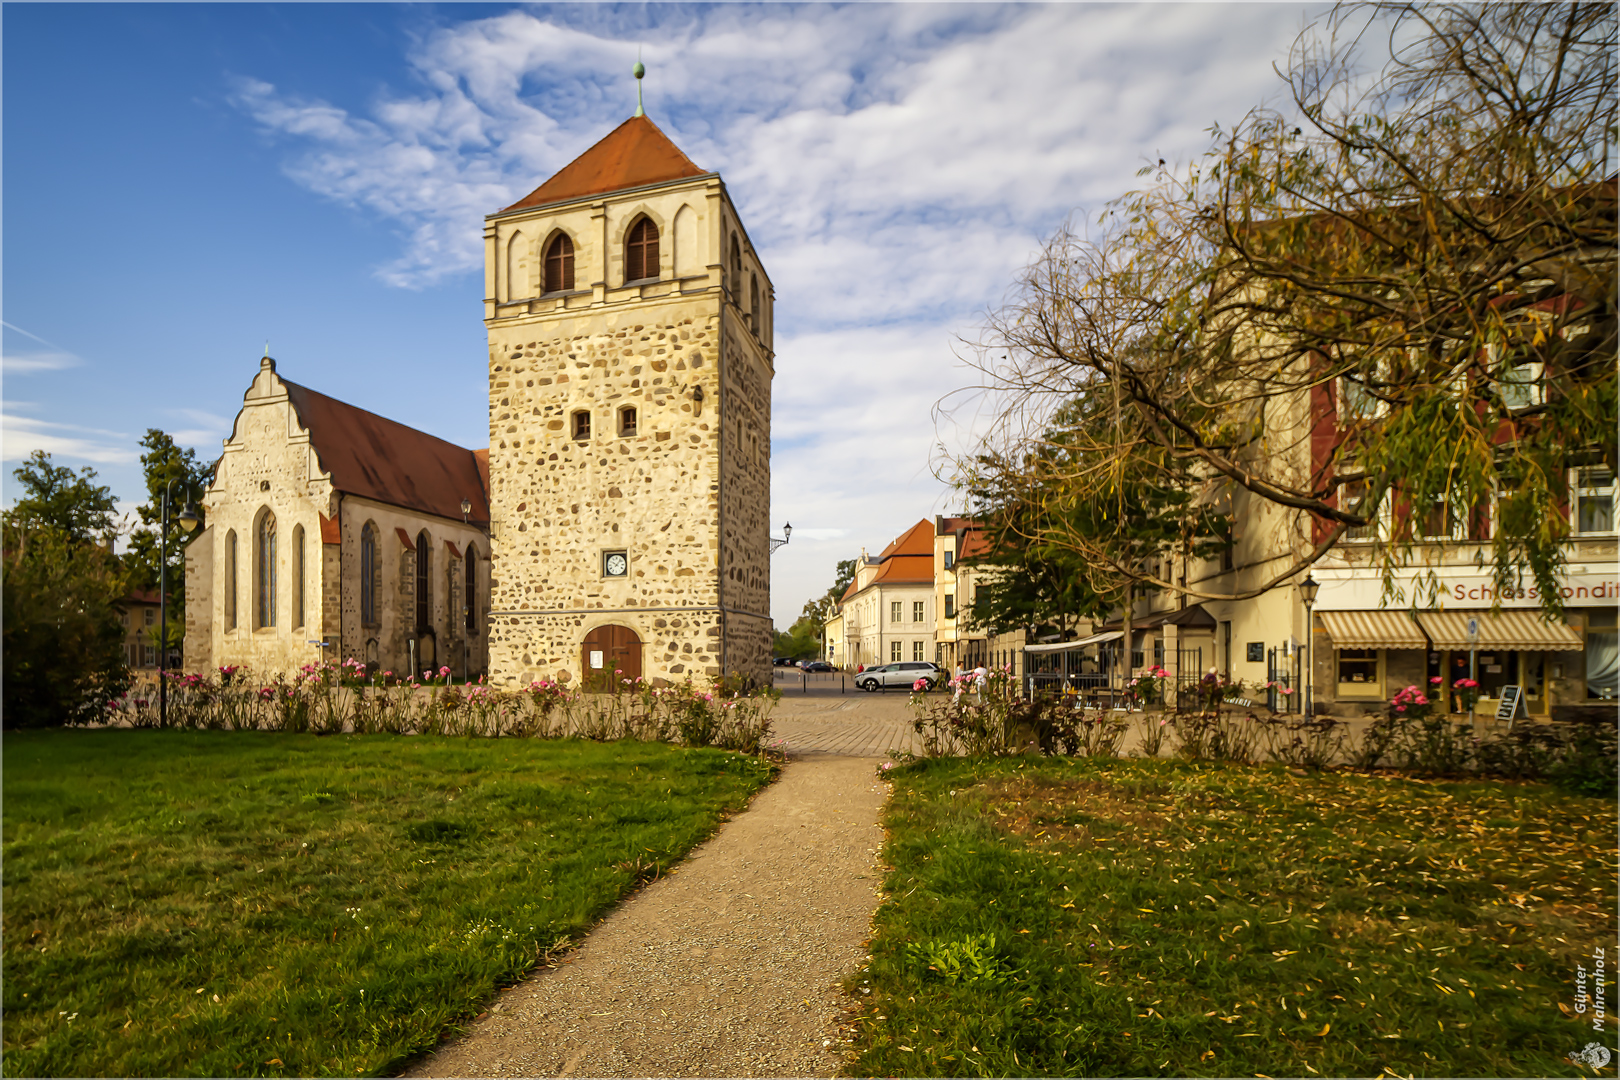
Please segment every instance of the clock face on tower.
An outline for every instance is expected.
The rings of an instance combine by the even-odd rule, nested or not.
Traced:
[[[625,577],[627,573],[627,555],[623,552],[609,552],[604,555],[604,577]]]

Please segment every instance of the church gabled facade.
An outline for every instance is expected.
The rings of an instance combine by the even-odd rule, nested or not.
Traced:
[[[210,524],[186,546],[186,668],[201,673],[226,665],[247,667],[263,677],[326,659],[359,659],[396,674],[449,667],[457,679],[487,671],[489,573],[487,453],[463,448],[283,379],[267,355],[248,390],[204,498]]]
[[[534,192],[486,219],[486,323],[489,341],[491,528],[496,565],[490,629],[491,669],[502,681],[709,678],[738,673],[764,682],[770,671],[769,466],[772,368],[772,286],[720,177],[696,166],[639,111]]]

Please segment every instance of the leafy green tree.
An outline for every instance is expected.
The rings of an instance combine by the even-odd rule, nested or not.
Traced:
[[[170,435],[158,429],[148,429],[140,444],[146,452],[140,458],[149,499],[136,510],[143,525],[131,533],[125,557],[133,587],[156,591],[159,583],[161,501],[166,485],[173,481],[170,510],[170,533],[166,581],[170,605],[171,621],[183,626],[185,591],[184,567],[185,546],[196,533],[187,534],[175,524],[178,515],[189,502],[199,517],[198,532],[204,527],[206,512],[198,501],[211,479],[213,467],[199,462],[193,449],[177,447]],[[171,625],[170,637],[177,632]]]
[[[806,602],[802,610],[800,619],[794,625],[807,621],[812,630],[812,635],[819,643],[827,621],[832,615],[848,586],[855,579],[856,559],[837,561],[834,584],[823,595]]]
[[[130,681],[124,655],[120,602],[127,592],[127,577],[118,559],[98,541],[113,528],[113,502],[107,488],[94,484],[95,472],[87,467],[78,475],[50,464],[49,456],[38,451],[15,473],[26,494],[0,517],[3,551],[0,557],[0,617],[3,621],[3,724],[8,728],[52,726],[98,719],[107,702],[124,694]]]
[[[53,465],[49,453],[37,449],[13,474],[21,486],[21,493],[14,507],[7,512],[8,520],[25,531],[50,530],[78,543],[104,542],[117,531],[116,501],[108,487],[96,483],[97,473],[87,466],[76,475],[71,468]]]
[[[1082,403],[1064,434],[1086,464],[1066,482],[1105,491],[1144,481],[1230,508],[1246,527],[1263,519],[1288,548],[1263,581],[1232,589],[1165,580],[1152,557],[1132,559],[1113,533],[1057,529],[1042,537],[1143,587],[1176,589],[1199,599],[1245,599],[1292,581],[1354,529],[1387,581],[1411,562],[1426,519],[1489,523],[1467,541],[1488,553],[1500,595],[1530,577],[1550,611],[1563,603],[1555,581],[1567,552],[1570,469],[1580,466],[1620,467],[1616,381],[1616,7],[1598,3],[1439,4],[1345,3],[1301,37],[1280,71],[1289,100],[1283,109],[1259,108],[1216,136],[1209,154],[1183,171],[1148,168],[1151,180],[1113,205],[1090,236],[1064,228],[1023,276],[1019,298],[990,321],[979,363],[999,401],[988,457],[1010,473],[1022,471],[1058,406]]]
[[[797,659],[818,659],[822,653],[821,630],[808,616],[802,616],[794,622],[787,633],[777,632],[774,636],[775,656]]]

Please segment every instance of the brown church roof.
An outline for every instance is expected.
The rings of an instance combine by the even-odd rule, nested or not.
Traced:
[[[489,521],[487,490],[487,451],[472,451],[282,379],[282,384],[335,488],[346,493],[451,519],[461,519],[461,501],[465,498],[473,504],[467,520],[483,525]]]
[[[630,118],[529,194],[504,210],[544,205],[707,174],[691,162],[653,122],[643,115]]]

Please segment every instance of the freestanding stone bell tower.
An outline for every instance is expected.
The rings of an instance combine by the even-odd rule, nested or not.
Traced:
[[[770,677],[769,542],[772,288],[720,177],[697,167],[639,111],[527,197],[486,219],[486,321],[490,351],[490,492],[493,554],[489,661],[493,679],[507,685],[545,678],[589,683],[612,677],[702,681],[736,672],[763,681]]]

